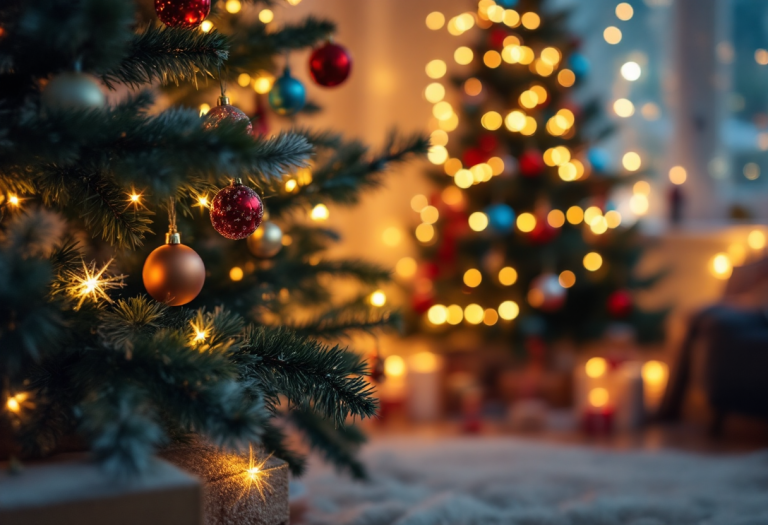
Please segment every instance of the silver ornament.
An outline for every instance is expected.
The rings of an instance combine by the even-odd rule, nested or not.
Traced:
[[[44,108],[51,110],[81,110],[102,108],[106,103],[106,98],[100,87],[91,76],[78,72],[64,72],[51,79],[41,93],[41,101]]]
[[[278,225],[269,221],[265,221],[256,231],[247,238],[248,247],[252,254],[260,258],[269,258],[273,257],[281,250],[282,246],[283,233]]]
[[[553,312],[559,310],[565,303],[567,290],[560,284],[557,274],[545,273],[535,278],[531,283],[528,298],[531,305],[540,310],[546,312]]]

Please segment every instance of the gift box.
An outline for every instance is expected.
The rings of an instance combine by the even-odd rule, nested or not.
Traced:
[[[99,465],[88,460],[84,453],[64,459],[58,459],[42,464],[31,465],[12,473],[7,464],[0,464],[0,524],[9,525],[202,525],[202,486],[195,478],[162,460],[154,460],[144,475],[123,479],[117,479],[106,474]]]
[[[289,525],[289,466],[283,461],[273,457],[265,458],[255,450],[244,454],[229,453],[202,442],[196,442],[191,444],[173,446],[161,452],[161,456],[183,470],[196,476],[204,483],[203,506],[206,525]]]

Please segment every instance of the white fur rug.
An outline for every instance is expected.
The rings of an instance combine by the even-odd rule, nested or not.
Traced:
[[[706,456],[676,452],[622,452],[536,443],[508,438],[450,438],[431,440],[420,438],[387,438],[370,444],[364,454],[373,478],[370,483],[356,483],[314,463],[304,481],[309,492],[310,510],[306,522],[315,525],[688,525],[768,525],[768,452],[729,456]]]

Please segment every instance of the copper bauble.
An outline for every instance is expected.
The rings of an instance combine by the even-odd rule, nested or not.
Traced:
[[[204,285],[205,277],[205,267],[201,258],[193,249],[180,243],[178,234],[171,234],[166,244],[155,249],[146,259],[143,270],[143,280],[148,293],[156,300],[171,306],[179,306],[189,303],[198,295]]]
[[[228,186],[220,190],[212,200],[210,210],[210,219],[215,230],[223,236],[232,240],[244,239],[253,233],[259,227],[262,222],[264,211],[263,204],[258,194],[250,188],[243,185],[238,178]]]
[[[262,258],[270,258],[275,256],[281,250],[283,234],[279,226],[272,222],[266,221],[254,233],[247,238],[248,249],[257,257]]]

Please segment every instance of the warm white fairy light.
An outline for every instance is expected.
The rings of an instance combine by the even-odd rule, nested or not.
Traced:
[[[107,290],[119,288],[125,286],[124,281],[125,275],[112,276],[107,271],[114,259],[110,259],[102,268],[97,269],[95,261],[88,265],[83,261],[83,271],[80,273],[69,271],[65,272],[65,277],[68,282],[67,288],[68,294],[72,297],[80,300],[74,310],[78,310],[81,307],[85,300],[89,298],[95,301],[102,299],[108,302],[112,302],[111,298],[106,294]]]
[[[268,480],[271,475],[270,469],[265,467],[268,461],[271,457],[271,454],[260,461],[255,456],[251,445],[248,467],[244,469],[244,476],[246,485],[245,489],[246,493],[250,493],[251,488],[255,488],[259,493],[260,497],[265,500],[265,491],[273,492],[273,490]]]

